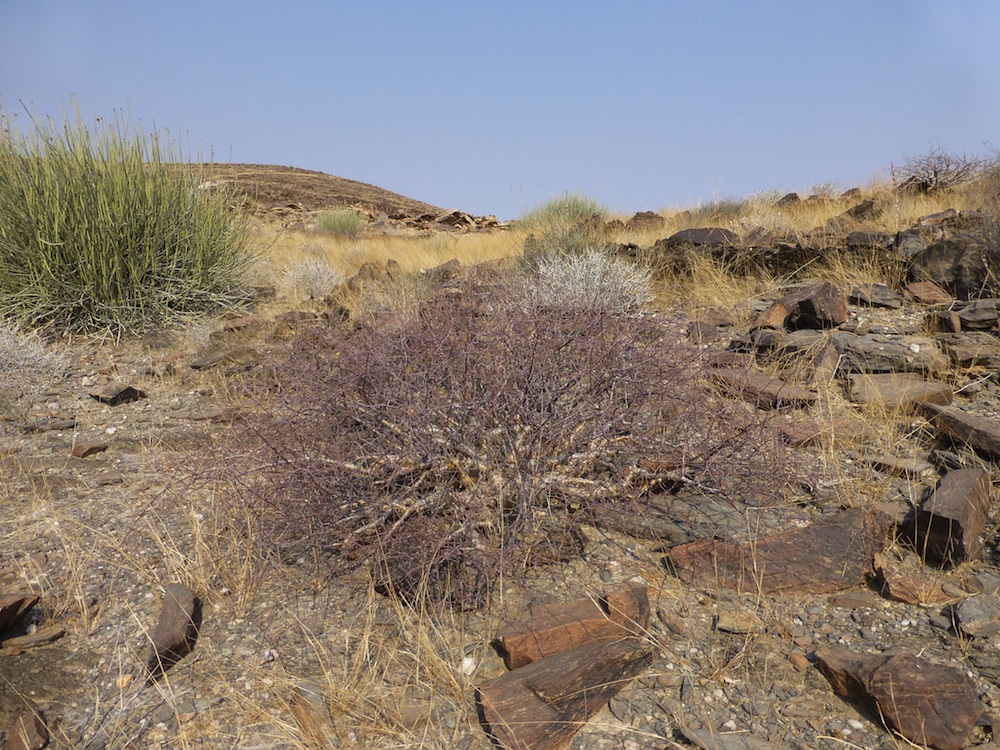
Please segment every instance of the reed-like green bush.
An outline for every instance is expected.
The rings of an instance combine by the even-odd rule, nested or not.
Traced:
[[[555,228],[562,228],[583,222],[589,219],[596,213],[606,216],[608,212],[607,208],[595,200],[579,193],[567,193],[539,205],[525,213],[517,222],[522,227],[533,231],[548,230]]]
[[[365,232],[368,224],[367,218],[359,212],[349,208],[339,208],[321,212],[315,219],[315,231],[340,237],[351,238],[357,238]]]
[[[184,161],[181,148],[156,134],[149,135],[120,117],[85,125],[78,111],[60,124],[35,120],[22,131],[17,120],[0,111],[0,316],[33,326],[50,325],[62,331],[109,331],[117,334],[135,332],[162,324],[174,315],[233,305],[244,299],[243,276],[253,257],[249,219],[231,210],[233,196],[224,189],[201,187],[202,175]]]

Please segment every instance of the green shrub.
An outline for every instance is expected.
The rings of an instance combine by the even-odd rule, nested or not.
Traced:
[[[567,192],[561,196],[550,200],[532,209],[519,219],[518,223],[527,229],[536,230],[577,224],[586,221],[596,213],[604,215],[608,213],[606,208],[595,200],[580,194]]]
[[[353,209],[341,208],[322,212],[316,216],[315,227],[316,231],[340,237],[351,238],[356,238],[363,234],[368,224],[366,217]]]
[[[182,149],[121,120],[85,125],[78,112],[60,125],[36,121],[22,134],[15,120],[0,110],[0,315],[31,325],[52,325],[63,331],[111,331],[117,334],[140,331],[160,324],[177,314],[202,311],[218,306],[230,306],[243,300],[242,277],[252,260],[249,219],[230,210],[233,196],[224,189],[199,187],[202,177],[193,168],[181,167]]]

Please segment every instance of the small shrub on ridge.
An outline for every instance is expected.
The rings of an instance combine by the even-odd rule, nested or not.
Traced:
[[[360,213],[354,210],[345,208],[320,212],[317,216],[315,222],[315,231],[339,237],[354,239],[362,235],[366,230],[368,223],[366,218]]]

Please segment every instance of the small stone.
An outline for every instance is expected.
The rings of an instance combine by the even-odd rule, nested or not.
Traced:
[[[41,750],[49,743],[49,732],[45,723],[44,717],[40,712],[34,711],[21,716],[8,731],[6,750]]]
[[[84,458],[106,451],[109,447],[107,443],[83,442],[76,442],[71,451],[71,455],[76,458]]]
[[[788,660],[798,672],[804,672],[810,669],[812,665],[808,658],[800,651],[793,651],[788,654]]]

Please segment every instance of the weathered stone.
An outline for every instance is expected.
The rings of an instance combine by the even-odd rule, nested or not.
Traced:
[[[890,454],[879,454],[877,455],[865,456],[864,461],[879,471],[890,475],[915,479],[935,476],[935,467],[924,459],[913,457],[903,457]]]
[[[859,419],[848,419],[826,420],[810,418],[804,418],[790,422],[780,423],[779,428],[786,441],[794,447],[813,445],[831,446],[852,444],[876,437],[876,432],[870,425]]]
[[[902,295],[883,284],[872,284],[863,286],[854,287],[847,300],[853,304],[871,307],[878,307],[894,309],[900,308],[902,303]]]
[[[78,458],[84,458],[106,451],[109,447],[107,443],[82,441],[74,443],[71,452],[71,456]]]
[[[951,387],[945,383],[928,381],[916,373],[859,374],[851,376],[851,400],[857,403],[871,404],[876,403],[888,410],[910,410],[920,401],[943,405],[952,403],[953,393]]]
[[[28,433],[36,433],[71,430],[75,427],[76,423],[75,418],[71,417],[52,417],[48,418],[43,418],[31,421],[25,426],[24,431]]]
[[[677,728],[687,741],[697,748],[704,750],[780,750],[780,746],[751,735],[721,732],[706,727],[698,728],[682,725]],[[674,746],[680,748],[679,744]]]
[[[931,243],[920,232],[906,230],[898,232],[895,236],[894,241],[896,256],[901,259],[907,260],[927,247]]]
[[[472,217],[468,214],[459,210],[452,210],[435,217],[435,223],[445,226],[459,228],[475,226],[475,222]]]
[[[709,228],[693,228],[678,231],[661,242],[668,247],[686,244],[698,246],[724,247],[729,246],[735,246],[739,244],[739,236],[727,229],[715,227]]]
[[[100,402],[112,406],[117,406],[121,404],[137,401],[147,397],[144,392],[131,386],[116,382],[110,381],[98,389],[90,393],[91,397]]]
[[[840,355],[840,369],[847,372],[859,373],[914,372],[936,371],[945,367],[947,361],[931,339],[915,337],[896,337],[873,334],[858,335],[847,332],[839,331],[832,334],[831,341]]]
[[[11,628],[20,622],[41,599],[35,594],[2,594],[0,598],[0,635],[5,630]]]
[[[759,372],[735,370],[720,368],[711,371],[710,376],[728,392],[738,398],[755,404],[763,408],[776,408],[786,406],[800,406],[814,403],[818,397],[816,393],[799,386]]]
[[[5,746],[6,750],[41,750],[47,746],[49,741],[49,732],[45,722],[44,715],[38,711],[32,711],[20,717],[8,731],[7,741]]]
[[[52,625],[52,626],[41,628],[32,633],[21,636],[17,636],[9,638],[4,638],[0,637],[0,644],[5,649],[12,649],[21,650],[53,642],[64,636],[66,632],[64,628],[58,625]]]
[[[958,314],[961,321],[963,330],[977,331],[996,330],[998,323],[998,299],[991,298],[977,300],[959,310]]]
[[[803,328],[827,328],[839,326],[847,320],[849,314],[846,299],[836,286],[829,282],[820,282],[796,291],[777,301],[761,315],[755,323],[755,327],[787,328],[791,330]]]
[[[961,319],[957,311],[950,309],[934,310],[930,311],[926,314],[924,319],[925,329],[931,332],[952,333],[960,333],[962,326]]]
[[[155,680],[174,664],[188,654],[194,648],[201,622],[201,601],[193,591],[181,583],[170,583],[165,588],[162,609],[156,626],[151,636],[151,654],[147,664],[150,680]]]
[[[848,249],[857,250],[869,249],[870,250],[886,250],[892,247],[896,236],[884,232],[870,231],[854,231],[849,233],[845,239],[845,245]]]
[[[603,597],[583,599],[578,601],[531,607],[528,620],[508,625],[497,634],[495,643],[509,670],[517,669],[545,657],[586,643],[634,635],[639,636],[648,628],[650,612],[647,590],[644,585],[632,583],[606,589]]]
[[[924,216],[917,220],[916,226],[923,227],[931,227],[938,226],[950,220],[958,218],[958,212],[952,208]]]
[[[626,221],[624,227],[626,231],[639,232],[656,230],[662,228],[666,222],[662,216],[652,211],[645,211],[636,213]]]
[[[786,208],[798,205],[801,201],[800,196],[794,192],[786,194],[775,203],[775,206],[779,208]]]
[[[257,351],[251,348],[245,347],[241,348],[220,350],[197,357],[190,364],[191,369],[198,370],[206,370],[221,365],[237,366],[248,365],[255,361],[259,356]]]
[[[587,644],[544,658],[485,683],[478,689],[476,698],[484,730],[499,746],[508,750],[561,750],[568,745],[577,731],[633,678],[652,662],[652,654],[649,645],[635,637]]]
[[[865,704],[891,728],[913,742],[944,750],[961,750],[985,710],[973,682],[961,669],[937,664],[905,652],[870,655],[856,653],[844,648],[819,648],[815,655],[817,666],[837,693],[849,700]]]
[[[1000,340],[990,334],[979,332],[971,332],[960,335],[942,335],[937,337],[944,351],[954,366],[962,368],[982,367],[992,371],[1000,370]]]
[[[959,235],[934,243],[912,257],[908,271],[909,278],[914,281],[932,281],[960,299],[974,299],[984,296],[995,296],[1000,293],[1000,249],[990,247],[981,241],[968,235]]]
[[[948,304],[955,301],[955,297],[932,281],[915,281],[910,283],[906,287],[906,291],[919,302],[926,304]]]
[[[984,528],[991,501],[991,486],[988,474],[980,469],[969,468],[951,471],[943,476],[934,490],[923,502],[915,515],[912,533],[915,549],[923,558],[938,563],[957,564],[975,555],[981,547],[979,537]]]
[[[964,599],[954,607],[954,618],[961,633],[971,638],[990,638],[1000,631],[1000,607],[995,596],[990,594],[981,594]]]
[[[867,220],[873,218],[881,213],[880,209],[876,205],[874,200],[870,199],[866,199],[847,210],[841,216],[858,222]]]
[[[448,261],[430,269],[421,270],[420,274],[434,282],[444,282],[454,280],[461,273],[462,267],[460,262],[456,257]]]
[[[731,634],[744,635],[759,631],[762,627],[762,623],[759,617],[752,611],[742,608],[734,608],[721,611],[715,620],[715,627],[717,631]]]
[[[883,583],[883,593],[890,599],[914,605],[939,605],[955,601],[956,597],[944,591],[940,573],[929,574],[924,571],[909,573],[900,572],[889,560],[880,554],[875,556],[875,568]]]
[[[715,540],[699,541],[670,548],[663,562],[683,580],[712,583],[741,592],[770,594],[775,593],[829,593],[853,587],[866,581],[873,573],[873,555],[884,547],[888,526],[887,519],[879,513],[870,514],[861,509],[849,509],[821,519],[808,527],[793,530],[745,544],[736,544]]]
[[[1000,421],[970,414],[955,407],[934,405],[923,401],[918,407],[919,412],[937,429],[955,441],[967,444],[995,458],[1000,458]]]

